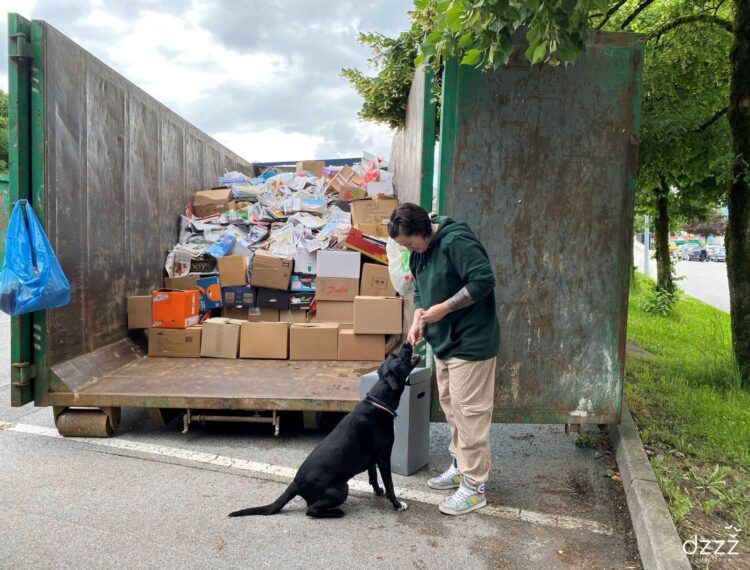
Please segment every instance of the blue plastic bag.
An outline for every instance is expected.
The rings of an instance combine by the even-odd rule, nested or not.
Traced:
[[[16,316],[44,309],[63,306],[70,302],[70,285],[33,210],[26,200],[19,200],[15,205],[11,215],[6,236],[6,253],[0,276],[0,310],[12,316]]]

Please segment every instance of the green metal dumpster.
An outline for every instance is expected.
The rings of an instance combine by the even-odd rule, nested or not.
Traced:
[[[22,197],[30,200],[71,284],[71,303],[65,307],[12,318],[11,399],[13,405],[53,406],[58,429],[66,435],[109,435],[116,426],[121,406],[145,407],[165,420],[168,410],[233,410],[271,413],[278,434],[278,410],[349,411],[359,402],[359,377],[379,364],[370,362],[309,362],[147,358],[142,340],[127,332],[126,296],[148,294],[161,286],[164,260],[176,239],[180,215],[196,190],[213,187],[218,176],[229,170],[252,171],[252,164],[242,159],[162,105],[45,22],[31,21],[9,14],[10,205]],[[3,242],[8,219],[7,208],[0,221]],[[269,418],[252,415],[245,420]]]
[[[494,420],[498,422],[619,424],[625,356],[627,309],[640,110],[643,39],[632,33],[592,33],[585,52],[573,66],[532,65],[522,56],[526,46],[520,40],[508,66],[489,73],[451,60],[445,63],[442,85],[439,149],[440,160],[437,201],[439,213],[468,222],[485,246],[495,269],[497,311],[501,328],[501,346],[497,369]],[[435,118],[429,114],[430,85],[419,70],[410,95],[406,127],[397,135],[392,154],[399,196],[430,209],[431,196],[422,192],[432,171],[422,167],[432,149],[425,140]],[[433,419],[441,419],[437,400],[433,398]]]

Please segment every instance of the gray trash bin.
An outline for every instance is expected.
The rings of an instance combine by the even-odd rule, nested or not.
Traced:
[[[400,401],[394,427],[394,444],[391,457],[391,468],[393,472],[402,475],[409,475],[427,464],[429,460],[429,447],[431,372],[431,368],[415,368],[410,375],[410,381],[411,385],[406,387]],[[362,376],[360,382],[360,397],[362,400],[379,378],[375,371]]]

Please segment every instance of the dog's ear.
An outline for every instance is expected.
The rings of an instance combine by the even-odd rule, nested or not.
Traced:
[[[383,377],[388,384],[391,389],[395,391],[399,391],[399,386],[397,381],[394,375],[390,372],[386,372]]]

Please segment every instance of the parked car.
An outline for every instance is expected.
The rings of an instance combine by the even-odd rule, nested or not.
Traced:
[[[683,249],[681,259],[688,261],[696,260],[701,261],[701,246],[693,244],[690,244]]]
[[[711,261],[722,262],[726,262],[726,250],[724,246],[715,246],[710,249],[708,253],[708,259]]]

